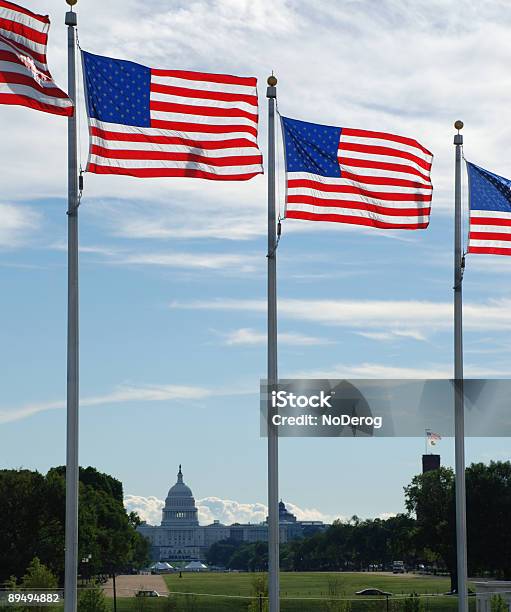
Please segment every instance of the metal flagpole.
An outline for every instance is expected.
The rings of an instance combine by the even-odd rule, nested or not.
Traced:
[[[76,4],[78,0],[65,0],[72,9],[66,13],[65,23],[68,28],[68,95],[75,104],[75,111],[68,121],[68,297],[67,380],[67,435],[66,458],[66,507],[65,530],[65,574],[64,607],[65,612],[76,612],[77,608],[78,535],[78,503],[79,481],[78,446],[79,371],[78,286],[78,184],[76,97],[76,56],[75,58],[77,16],[72,7]]]
[[[463,366],[462,321],[462,288],[464,261],[462,250],[462,222],[461,177],[463,135],[459,134],[464,122],[458,120],[453,124],[458,132],[454,137],[454,143],[456,148],[455,161],[455,238],[454,261],[454,344],[455,378],[455,457],[456,521],[457,565],[458,612],[468,612],[467,561],[466,504],[464,419]]]
[[[277,313],[276,290],[276,249],[277,245],[276,226],[275,181],[275,108],[277,79],[273,75],[268,78],[267,96],[268,100],[268,272],[268,361],[267,384],[268,406],[267,414],[268,422],[268,528],[269,550],[269,612],[279,612],[280,608],[279,579],[279,537],[278,484],[278,431],[271,418],[274,409],[271,403],[271,391],[277,386],[278,380],[277,355]]]

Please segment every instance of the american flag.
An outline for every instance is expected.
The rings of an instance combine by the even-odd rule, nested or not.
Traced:
[[[86,94],[90,131],[90,151],[87,171],[100,174],[119,174],[140,177],[170,177],[183,176],[219,180],[246,180],[263,172],[262,157],[257,144],[258,128],[258,106],[256,78],[173,70],[152,69],[133,62],[109,58],[82,52]]]
[[[440,441],[442,439],[441,435],[430,431],[426,432],[427,441],[430,446],[435,446],[439,440]]]
[[[50,22],[48,17],[36,14],[22,7],[5,0],[0,0],[0,104],[21,105],[57,115],[71,116],[75,107],[65,92],[57,87],[48,69],[46,53]]]
[[[469,182],[470,225],[468,252],[473,253],[511,255],[511,180],[505,178],[488,171],[472,163],[467,162],[467,167]]]
[[[381,132],[326,126],[282,117],[282,124],[286,159],[287,183],[286,218],[356,224],[389,229],[421,229],[428,227],[433,186],[430,177],[432,154],[414,139]]]

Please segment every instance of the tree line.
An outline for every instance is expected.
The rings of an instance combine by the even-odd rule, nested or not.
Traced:
[[[361,520],[357,516],[347,521],[336,521],[323,532],[281,545],[281,568],[290,571],[321,571],[366,570],[373,566],[387,567],[395,560],[403,560],[407,566],[413,568],[422,564],[445,570],[451,575],[451,587],[456,590],[455,499],[454,472],[449,468],[442,468],[416,476],[404,490],[406,512],[390,518]],[[473,576],[489,576],[506,580],[511,578],[511,462],[492,462],[488,465],[476,462],[466,469],[467,495],[468,556],[469,574]],[[207,559],[210,564],[223,566],[232,570],[262,571],[267,569],[267,547],[265,543],[244,543],[233,540],[224,540],[213,545],[208,551]]]
[[[5,582],[11,577],[22,577],[31,562],[35,557],[62,581],[64,573],[65,494],[65,467],[57,467],[49,470],[46,475],[31,470],[0,470],[0,582]],[[146,565],[149,559],[149,543],[135,530],[140,521],[135,513],[127,513],[123,504],[123,489],[120,481],[91,467],[80,468],[79,503],[79,560],[87,558],[87,563],[80,563],[79,573],[94,576]]]

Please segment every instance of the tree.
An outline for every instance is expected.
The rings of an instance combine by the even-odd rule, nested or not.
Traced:
[[[251,585],[252,598],[248,606],[248,612],[267,612],[269,608],[268,597],[268,578],[266,574],[260,574],[252,578]]]
[[[106,598],[102,589],[99,586],[95,585],[94,586],[80,591],[78,601],[78,612],[108,612],[109,608]]]
[[[414,477],[410,485],[405,488],[405,504],[408,511],[416,515],[416,544],[423,549],[428,548],[435,553],[448,569],[451,577],[451,590],[457,590],[455,534],[455,509],[454,476],[453,471],[448,468],[443,467]]]

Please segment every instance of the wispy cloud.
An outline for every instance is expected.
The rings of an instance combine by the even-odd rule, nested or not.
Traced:
[[[17,205],[0,202],[0,248],[5,247],[18,247],[31,235],[36,231],[40,224],[41,216],[34,208],[24,205]]]
[[[198,387],[171,385],[147,385],[143,386],[121,385],[112,391],[103,395],[91,396],[80,398],[81,407],[88,407],[133,402],[191,401],[200,400],[213,395],[223,394],[223,392]],[[67,403],[63,400],[46,402],[37,402],[7,409],[0,409],[0,424],[8,423],[26,418],[42,412],[65,408]]]
[[[251,346],[264,345],[267,340],[267,334],[250,328],[241,328],[224,334],[224,341],[227,346]],[[278,334],[279,341],[282,345],[299,346],[311,346],[332,344],[333,342],[325,338],[310,336],[294,332],[283,332]]]
[[[290,299],[282,298],[279,302],[279,312],[281,317],[327,325],[339,326],[368,334],[374,331],[390,333],[396,337],[422,339],[433,332],[452,328],[453,307],[451,303],[413,300],[324,300]],[[511,331],[511,299],[500,299],[477,303],[466,303],[464,307],[464,326],[466,330],[479,331]],[[176,301],[170,304],[171,308],[218,310],[264,313],[267,306],[264,300],[215,299],[202,301],[180,302]],[[375,337],[380,340],[385,338]]]

